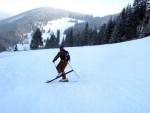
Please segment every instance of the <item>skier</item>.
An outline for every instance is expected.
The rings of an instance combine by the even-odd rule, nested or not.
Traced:
[[[68,51],[65,50],[63,46],[60,46],[59,48],[60,50],[53,60],[53,64],[58,58],[60,58],[60,62],[58,64],[56,68],[57,68],[58,72],[58,76],[62,75],[62,80],[61,78],[60,82],[68,82],[68,78],[67,80],[66,75],[64,71],[68,63],[69,60],[70,62],[70,58]],[[68,54],[66,54],[67,52]]]

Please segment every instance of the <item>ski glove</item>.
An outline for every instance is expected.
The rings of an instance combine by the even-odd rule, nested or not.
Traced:
[[[56,60],[51,61],[54,63],[55,61]]]

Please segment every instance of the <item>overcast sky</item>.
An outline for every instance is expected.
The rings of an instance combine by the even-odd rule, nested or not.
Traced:
[[[121,10],[129,4],[133,5],[133,0],[2,0],[0,3],[1,3],[0,10],[0,12],[4,12],[11,13],[15,15],[32,9],[41,7],[50,6],[55,8],[64,9],[66,10],[78,12],[88,14],[92,14],[94,16],[103,16],[111,14],[115,14],[121,12]]]

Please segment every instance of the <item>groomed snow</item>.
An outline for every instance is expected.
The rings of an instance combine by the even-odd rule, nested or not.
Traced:
[[[57,82],[57,80],[51,83],[44,83],[49,79],[56,77],[57,73],[54,65],[52,61],[54,57],[57,53],[59,49],[35,50],[30,51],[10,52],[4,52],[0,53],[0,113],[150,113],[150,59],[150,37],[145,37],[147,38],[116,44],[96,46],[72,47],[65,48],[70,52],[71,58],[70,64],[81,78],[78,79],[74,72],[67,75],[68,79],[72,82],[63,83]],[[65,71],[72,69],[68,66]],[[57,60],[56,64],[59,62]]]

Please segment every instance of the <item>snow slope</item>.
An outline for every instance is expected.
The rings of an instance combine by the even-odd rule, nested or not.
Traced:
[[[71,18],[63,18],[55,20],[51,21],[48,21],[48,24],[44,26],[43,25],[43,30],[46,32],[42,33],[42,36],[43,40],[47,40],[45,39],[50,38],[52,33],[54,33],[55,36],[57,36],[57,30],[60,30],[60,44],[62,40],[62,39],[66,37],[66,34],[65,36],[64,31],[70,27],[72,27],[77,23],[82,23],[86,21],[80,20],[79,20]],[[30,33],[28,33],[28,38],[29,38],[28,42],[30,43],[32,38],[32,35],[31,37],[32,32]],[[51,30],[50,31],[50,32],[47,31]]]
[[[90,46],[66,48],[71,54],[71,61],[70,63],[80,77],[79,80],[73,72],[67,75],[68,79],[72,82],[62,83],[55,81],[51,83],[45,83],[47,79],[51,79],[55,77],[57,73],[54,65],[52,61],[54,57],[57,53],[59,49],[35,50],[30,51],[10,52],[6,52],[0,53],[0,113],[150,113],[150,59],[150,47],[149,45],[150,41],[150,37],[146,37],[146,38],[123,43],[107,45],[97,46]],[[66,69],[66,71],[70,70],[69,65]],[[56,64],[59,62],[57,60]]]

